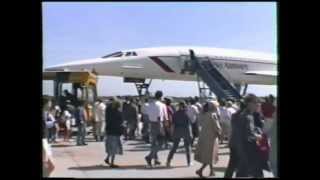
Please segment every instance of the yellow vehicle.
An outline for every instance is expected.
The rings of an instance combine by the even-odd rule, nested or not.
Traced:
[[[89,116],[88,125],[91,125],[94,120],[92,109],[87,107],[93,106],[96,100],[97,96],[97,88],[96,90],[97,82],[97,75],[93,73],[89,72],[83,72],[85,71],[78,72],[50,71],[44,71],[43,74],[43,80],[52,80],[54,83],[54,101],[60,106],[62,110],[66,105],[66,97],[64,93],[65,89],[62,88],[66,84],[71,85],[71,90],[70,95],[71,103],[74,107],[79,100],[83,100],[87,104],[86,108]]]

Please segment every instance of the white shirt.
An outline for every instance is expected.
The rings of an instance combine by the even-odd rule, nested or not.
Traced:
[[[158,118],[160,117],[160,121],[162,122],[166,119],[168,119],[166,108],[165,104],[164,104],[160,101],[159,100],[155,100],[155,101],[150,102],[148,106],[146,106],[145,111],[145,112],[148,116],[150,121],[153,122],[158,122]]]
[[[94,105],[94,114],[96,121],[98,117],[98,110],[99,102],[95,102]]]
[[[229,107],[228,109],[227,107],[227,110],[230,114],[231,112],[231,115],[235,113],[236,113],[237,110],[233,107]]]
[[[197,119],[199,112],[198,107],[195,105],[189,105],[187,108],[187,114],[190,119],[192,123],[195,123]]]
[[[106,106],[105,104],[101,102],[102,103],[97,104],[95,110],[95,117],[97,122],[104,121],[105,119],[105,112]]]
[[[232,107],[235,111],[239,110],[240,108],[235,104],[233,104]]]
[[[149,106],[149,103],[144,103],[141,109],[142,114],[147,114],[147,110]]]

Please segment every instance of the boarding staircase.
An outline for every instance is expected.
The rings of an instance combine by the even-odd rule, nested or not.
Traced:
[[[220,99],[233,99],[238,100],[242,99],[240,94],[229,82],[214,66],[210,61],[208,58],[200,59],[196,57],[193,51],[194,50],[190,50],[190,54],[191,64],[193,70],[207,85],[214,94]]]

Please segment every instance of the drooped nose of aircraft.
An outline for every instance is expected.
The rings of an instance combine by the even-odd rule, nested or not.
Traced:
[[[45,71],[85,71],[94,72],[100,75],[102,75],[121,76],[122,71],[121,66],[123,59],[119,58],[97,58],[93,59],[90,59],[78,61],[69,62],[69,63],[60,64],[52,66],[45,68]]]
[[[94,68],[95,64],[99,62],[101,59],[99,58],[97,59],[91,59],[76,61],[71,62],[47,67],[46,69],[45,67],[45,71],[90,71]]]

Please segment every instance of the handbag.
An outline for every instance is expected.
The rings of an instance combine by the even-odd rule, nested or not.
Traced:
[[[258,150],[261,157],[263,161],[263,169],[268,170],[266,171],[271,171],[271,170],[269,162],[269,154],[271,146],[270,145],[267,135],[264,132],[262,135],[261,141],[260,139],[257,143]]]

